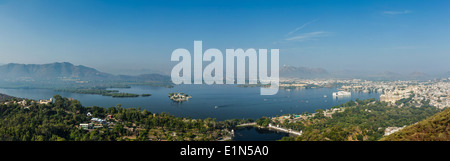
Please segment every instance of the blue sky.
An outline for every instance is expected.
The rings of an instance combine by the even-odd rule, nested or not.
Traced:
[[[175,63],[170,63],[170,55],[175,48],[185,48],[193,52],[193,40],[203,40],[203,48],[217,48],[223,52],[228,48],[280,48],[280,64],[311,67],[321,67],[332,71],[339,70],[412,72],[416,71],[434,73],[450,71],[450,0],[414,0],[332,1],[319,0],[297,1],[146,1],[46,0],[27,1],[23,0],[0,0],[0,63],[32,63],[71,62],[96,68],[103,71],[122,74],[127,73],[169,72]]]

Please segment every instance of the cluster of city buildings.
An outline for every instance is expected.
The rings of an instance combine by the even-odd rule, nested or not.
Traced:
[[[324,86],[328,86],[336,84],[346,84],[357,83],[362,81],[364,80],[358,79],[307,79],[289,78],[280,78],[280,86],[304,86],[309,85]]]
[[[38,100],[40,101],[36,103],[40,104],[46,104],[46,105],[50,103],[53,103],[53,98],[48,99],[50,100]]]
[[[92,118],[91,119],[92,115],[89,111],[85,116],[91,118],[90,121],[90,123],[80,123],[78,127],[79,129],[88,130],[101,128],[106,127],[111,127],[115,124],[114,123],[107,121],[112,119],[112,117],[111,115],[107,115],[105,119],[102,119],[94,117]]]
[[[37,102],[33,100],[29,101],[31,102],[29,104],[26,99],[22,99],[21,101],[14,101],[16,100],[8,101],[7,101],[2,104],[18,104],[24,107],[25,108],[29,109],[30,105],[34,103],[39,104],[47,104],[45,105],[52,103],[53,103],[53,98],[48,99],[50,100],[40,100]]]
[[[429,105],[442,109],[450,106],[450,78],[446,79],[423,81],[414,81],[416,80],[404,81],[399,80],[397,81],[372,81],[356,79],[348,80],[302,80],[300,84],[311,84],[323,86],[326,86],[330,84],[340,84],[339,92],[333,93],[333,96],[342,96],[349,95],[353,92],[374,93],[380,93],[380,101],[386,102],[394,104],[398,101],[402,99],[406,99],[410,97],[412,102],[415,106],[420,106],[424,104],[424,101],[428,102]],[[298,80],[296,84],[299,84]]]
[[[412,85],[403,84],[392,86],[388,89],[384,89],[385,93],[380,96],[380,100],[385,102],[394,103],[403,99],[411,99],[410,101],[413,105],[418,106],[422,106],[425,102],[432,106],[442,109],[450,106],[450,82],[446,81],[432,81],[428,82],[418,82]]]
[[[333,87],[337,85],[338,84],[345,84],[352,83],[356,80],[360,80],[358,79],[353,80],[337,79],[327,79],[323,80],[317,79],[307,79],[287,78],[282,78],[280,81],[280,88],[304,88],[310,86],[311,88],[324,87]]]

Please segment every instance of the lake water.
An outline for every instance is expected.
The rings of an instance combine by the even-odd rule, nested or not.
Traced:
[[[252,87],[244,88],[233,85],[178,85],[173,88],[142,86],[133,86],[130,88],[121,88],[115,89],[123,92],[141,94],[148,93],[153,95],[149,97],[125,98],[115,98],[106,96],[86,94],[80,94],[64,92],[60,92],[44,89],[0,89],[0,93],[2,93],[17,97],[33,99],[48,99],[54,95],[58,94],[64,97],[73,98],[81,101],[84,106],[90,106],[111,107],[119,104],[123,107],[140,107],[154,113],[158,113],[165,112],[176,116],[196,118],[205,118],[210,117],[219,120],[223,120],[237,118],[241,118],[245,119],[249,118],[256,119],[265,116],[273,117],[273,116],[292,113],[314,112],[317,108],[325,109],[357,98],[362,99],[374,98],[379,99],[379,93],[352,93],[351,97],[336,99],[332,97],[332,92],[337,92],[337,88],[328,88],[279,90],[278,94],[270,96],[260,96],[260,87]],[[188,101],[181,103],[174,103],[167,97],[170,92],[183,92],[192,96]]]
[[[282,137],[289,136],[289,134],[281,132],[279,132],[267,129],[263,129],[254,127],[241,127],[243,128],[238,128],[233,131],[235,131],[234,134],[235,134],[232,140],[235,141],[273,141],[280,140]]]

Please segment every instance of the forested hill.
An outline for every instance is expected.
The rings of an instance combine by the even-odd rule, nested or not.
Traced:
[[[380,139],[386,141],[420,141],[450,141],[450,108],[447,109],[437,114],[415,124],[407,127],[399,131]]]
[[[420,121],[424,120],[442,111],[441,110],[428,104],[418,107],[407,105],[400,108],[396,105],[393,105],[373,99],[369,99],[367,100],[362,100],[350,101],[346,103],[332,108],[337,109],[337,111],[331,115],[325,116],[325,111],[320,109],[316,110],[316,115],[297,120],[293,119],[287,121],[273,120],[270,123],[286,128],[304,132],[301,136],[295,137],[286,137],[281,140],[310,141],[376,141],[382,139],[385,133],[385,129],[389,127],[399,127],[408,126]],[[303,116],[307,116],[310,114],[303,114]],[[331,112],[329,109],[328,114]]]
[[[26,99],[26,104],[25,106],[20,103],[0,103],[0,141],[114,141],[125,140],[147,141],[151,140],[158,141],[168,140],[173,141],[182,141],[186,140],[193,141],[214,141],[229,135],[227,128],[240,122],[220,121],[220,122],[210,118],[202,119],[195,119],[175,117],[166,113],[154,113],[138,108],[123,108],[119,105],[115,107],[104,108],[95,106],[91,107],[85,107],[77,100],[62,97],[58,95],[54,95],[54,103],[41,104],[34,100]]]

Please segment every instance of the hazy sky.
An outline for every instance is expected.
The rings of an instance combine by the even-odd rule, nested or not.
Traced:
[[[280,48],[280,64],[297,66],[320,67],[330,70],[362,70],[408,72],[439,72],[450,71],[450,1],[446,0],[362,1],[313,0],[303,1],[203,1],[133,1],[59,0],[0,0],[0,63],[32,63],[71,62],[77,65],[86,65],[103,71],[115,73],[132,73],[162,71],[169,72],[174,64],[170,62],[171,52],[177,48],[185,48],[193,52],[193,40],[203,40],[203,48],[217,48],[223,52],[228,48]]]

